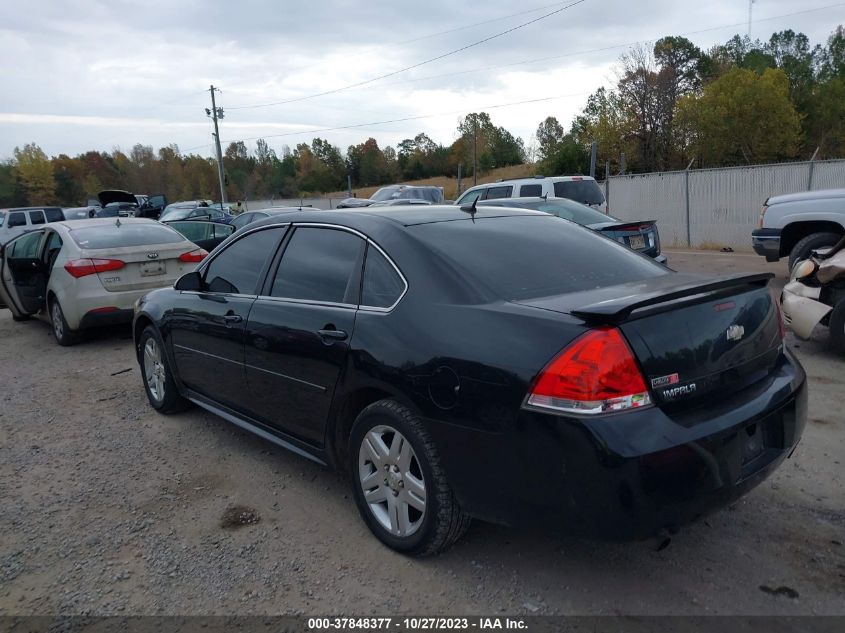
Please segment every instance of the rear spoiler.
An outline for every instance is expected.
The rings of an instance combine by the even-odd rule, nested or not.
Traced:
[[[754,274],[743,274],[718,277],[710,281],[685,283],[641,294],[624,296],[584,306],[570,311],[570,313],[589,322],[620,323],[628,319],[634,311],[671,302],[676,300],[741,286],[754,286],[765,287],[770,279],[774,278],[774,273],[758,273]]]

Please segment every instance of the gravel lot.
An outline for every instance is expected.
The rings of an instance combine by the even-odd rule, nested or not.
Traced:
[[[809,343],[788,339],[807,369],[810,381],[810,411],[805,437],[793,456],[774,476],[738,503],[679,533],[668,548],[657,552],[653,543],[607,544],[555,538],[476,522],[464,540],[443,556],[410,561],[380,545],[360,521],[346,482],[338,475],[266,443],[197,408],[168,418],[155,413],[146,402],[127,327],[101,331],[73,349],[56,346],[44,322],[14,323],[5,309],[0,314],[0,587],[0,614],[465,614],[845,614],[845,494],[843,490],[845,361],[826,350],[824,331]],[[669,261],[680,271],[786,270],[751,255],[674,252]]]

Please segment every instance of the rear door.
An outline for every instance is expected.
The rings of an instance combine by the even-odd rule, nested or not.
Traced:
[[[271,426],[315,444],[323,444],[326,421],[338,378],[345,364],[354,327],[359,300],[361,270],[366,243],[359,235],[343,229],[302,225],[297,227],[286,244],[279,263],[255,302],[247,324],[245,340],[245,362],[252,415]]]
[[[2,256],[0,260],[0,302],[11,310],[15,317],[34,314],[44,307],[48,271],[40,253],[45,231],[35,230],[14,238],[2,246]]]

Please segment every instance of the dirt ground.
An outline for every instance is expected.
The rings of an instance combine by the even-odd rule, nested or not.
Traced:
[[[346,482],[340,476],[252,436],[197,408],[166,418],[147,406],[127,327],[100,331],[73,348],[57,347],[45,322],[13,323],[7,310],[0,312],[0,326],[0,615],[21,614],[430,614],[845,614],[845,497],[842,474],[845,461],[845,360],[828,351],[823,329],[808,343],[787,339],[806,367],[810,386],[809,419],[802,443],[775,475],[736,504],[682,530],[665,550],[657,551],[653,543],[608,544],[558,538],[476,522],[462,541],[444,555],[424,560],[408,559],[381,546],[360,521]],[[782,275],[786,268],[749,255],[671,252],[669,261],[676,269],[715,272],[770,269]]]

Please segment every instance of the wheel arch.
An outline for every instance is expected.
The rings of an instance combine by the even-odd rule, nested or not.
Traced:
[[[814,233],[825,232],[837,233],[841,235],[845,233],[845,227],[837,222],[827,220],[799,221],[788,223],[782,230],[780,241],[780,255],[783,257],[789,255],[796,243],[805,237]]]
[[[136,317],[133,326],[133,341],[136,353],[136,358],[140,359],[140,352],[139,343],[141,334],[148,325],[151,325],[155,328],[153,319],[145,313],[143,313]]]
[[[348,464],[349,450],[349,437],[354,423],[358,416],[366,407],[375,402],[386,399],[395,400],[419,413],[418,408],[404,396],[389,387],[368,385],[360,387],[344,395],[337,404],[326,433],[327,443],[327,454],[331,460],[333,466],[339,470],[344,471]]]

